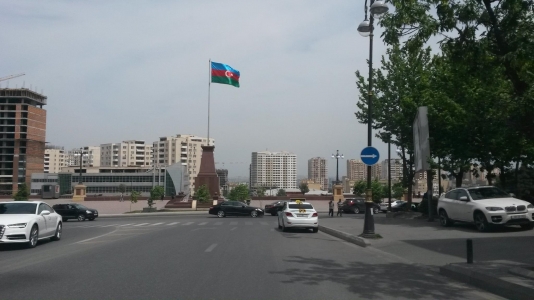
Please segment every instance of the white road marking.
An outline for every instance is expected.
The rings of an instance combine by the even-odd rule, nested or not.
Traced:
[[[193,224],[195,222],[188,222],[181,225],[186,226]]]
[[[260,224],[264,225],[268,225],[268,223],[266,222],[262,222],[264,221],[260,222]]]
[[[197,224],[199,225],[204,225],[208,223],[206,222],[202,222],[202,223]]]
[[[155,226],[160,225],[165,223],[161,222],[159,223],[157,223],[149,225],[150,226]]]
[[[206,252],[211,252],[217,245],[218,244],[213,244],[209,246],[205,251]]]
[[[167,226],[175,225],[181,222],[175,222],[167,224]]]
[[[236,229],[238,228],[236,227],[235,227],[230,230],[232,231]]]
[[[131,224],[126,224],[120,225],[117,227],[122,227],[132,225],[135,223],[129,223]]]
[[[89,241],[102,237],[115,233],[118,229],[116,229],[113,231],[108,233],[95,237],[84,240],[77,242],[76,242],[72,244],[77,244]]]
[[[148,224],[150,223],[142,223],[140,224],[134,225],[134,227],[141,226],[143,226]]]
[[[111,225],[99,226],[103,228],[106,227],[110,227],[115,226],[118,224],[113,224]]]

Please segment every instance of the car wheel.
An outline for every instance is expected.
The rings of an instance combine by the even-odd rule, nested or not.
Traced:
[[[375,207],[374,209],[373,207],[373,212],[374,214],[378,214],[380,211],[380,209]]]
[[[77,217],[77,220],[81,222],[81,221],[85,221],[85,216],[81,214],[80,213]]]
[[[35,224],[30,231],[30,236],[28,244],[27,243],[28,248],[32,248],[36,247],[38,240],[38,235],[39,231],[37,226]]]
[[[530,224],[520,224],[521,228],[526,230],[530,230],[534,228],[534,224],[532,223],[528,223]]]
[[[225,217],[226,216],[224,212],[224,211],[219,210],[217,214],[218,217],[221,218]]]
[[[96,219],[94,218],[90,218],[89,221],[94,221]]]
[[[312,232],[315,233],[319,232],[318,231],[318,228],[312,228]]]
[[[476,227],[478,231],[483,232],[485,232],[489,230],[489,225],[484,214],[480,212],[477,212],[474,216],[474,222]]]
[[[360,213],[360,211],[358,207],[357,207],[353,209],[353,213],[358,214]]]
[[[256,218],[258,216],[258,212],[255,210],[251,212],[250,215],[252,218]]]
[[[56,231],[54,236],[52,237],[51,238],[52,241],[59,241],[61,239],[62,233],[62,225],[60,222],[57,226]]]
[[[449,219],[447,214],[445,210],[443,208],[441,211],[440,209],[439,216],[440,224],[444,227],[448,227],[452,225],[453,223],[454,222],[450,219]]]

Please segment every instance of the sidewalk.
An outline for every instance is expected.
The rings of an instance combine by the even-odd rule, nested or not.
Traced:
[[[345,214],[341,217],[329,217],[325,214],[320,214],[320,230],[324,232],[353,243],[397,258],[414,264],[428,266],[439,270],[442,275],[473,285],[504,297],[516,299],[531,299],[534,292],[534,256],[531,255],[534,242],[534,231],[510,227],[497,230],[487,233],[479,233],[471,224],[459,224],[447,228],[441,227],[437,219],[433,222],[429,222],[425,219],[387,218],[382,214],[374,215],[375,232],[383,238],[368,240],[357,236],[363,233],[364,223],[364,215]],[[474,264],[466,264],[466,239],[472,239],[474,247]],[[531,276],[527,278],[518,274],[527,274]]]

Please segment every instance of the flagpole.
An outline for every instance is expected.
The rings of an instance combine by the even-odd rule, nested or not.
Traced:
[[[208,87],[209,85],[208,92],[208,126],[207,141],[207,145],[210,146],[209,132],[210,130],[210,99],[211,81],[211,58],[209,61],[209,74]]]

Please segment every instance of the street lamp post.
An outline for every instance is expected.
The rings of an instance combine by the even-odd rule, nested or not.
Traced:
[[[344,155],[342,153],[340,156],[339,151],[340,150],[336,150],[336,155],[332,154],[332,158],[335,158],[336,160],[336,184],[339,184],[339,159],[343,159],[344,157]]]
[[[367,115],[368,127],[368,147],[372,147],[372,108],[373,86],[373,70],[372,66],[373,50],[373,33],[374,27],[373,28],[374,17],[378,18],[384,14],[389,10],[384,1],[380,0],[376,1],[374,0],[370,0],[371,5],[369,10],[370,12],[369,21],[367,18],[367,0],[365,2],[365,20],[359,24],[358,29],[357,29],[362,36],[369,37],[369,75]],[[373,204],[372,197],[372,178],[371,174],[372,170],[371,165],[367,165],[367,180],[366,203],[366,209],[363,234],[364,237],[376,237],[374,230],[374,219],[372,213]]]
[[[83,184],[82,177],[82,172],[83,158],[87,155],[83,153],[83,148],[80,148],[79,152],[74,154],[75,156],[79,156],[79,162],[80,160],[79,167],[79,180],[78,184],[81,185]]]

